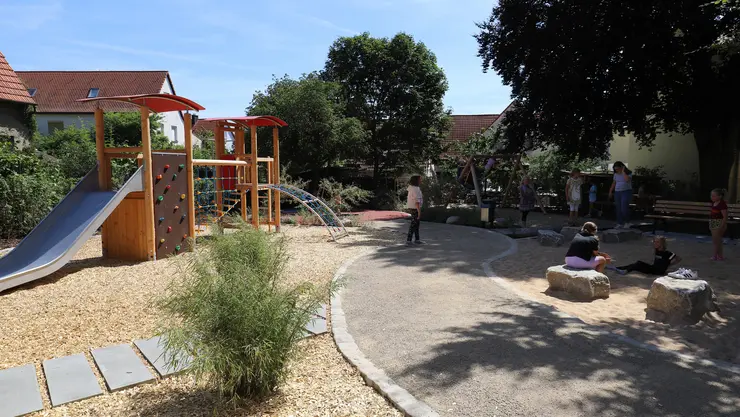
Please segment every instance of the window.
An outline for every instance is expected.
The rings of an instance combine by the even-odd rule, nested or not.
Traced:
[[[100,88],[91,88],[88,93],[87,98],[93,98],[98,97],[99,89]]]
[[[174,142],[178,142],[177,137],[178,139],[177,132],[177,127],[176,125],[172,125],[171,127],[172,133],[172,139]]]
[[[49,121],[47,124],[48,130],[48,134],[52,134],[57,130],[63,130],[64,128],[64,123],[61,121]]]
[[[31,97],[34,97],[37,91],[37,89],[35,88],[30,88],[29,87],[28,92]]]

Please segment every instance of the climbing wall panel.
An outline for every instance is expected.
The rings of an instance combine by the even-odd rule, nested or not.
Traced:
[[[165,153],[153,153],[152,158],[154,209],[156,253],[158,259],[177,254],[186,250],[188,227],[188,205],[187,196],[189,179],[185,167],[186,159],[185,154]]]

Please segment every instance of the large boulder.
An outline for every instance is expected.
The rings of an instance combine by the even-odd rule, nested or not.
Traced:
[[[654,281],[647,297],[647,308],[646,319],[654,321],[672,324],[697,323],[706,313],[720,311],[714,291],[705,280],[693,280],[677,279],[665,276],[659,278]]]
[[[551,230],[541,229],[537,231],[538,235],[538,240],[541,246],[553,246],[557,247],[561,246],[564,242],[564,236],[561,234]]]
[[[641,239],[642,235],[641,231],[637,229],[610,229],[602,232],[601,235],[601,240],[606,243],[616,243],[628,241],[632,241]]]
[[[608,298],[610,293],[610,285],[609,278],[605,275],[594,270],[589,270],[575,269],[564,265],[548,267],[546,274],[550,290],[557,290],[564,291],[572,295],[581,300],[588,301],[603,298]]]
[[[514,229],[514,232],[512,237],[517,238],[524,238],[533,237],[538,235],[538,230],[533,228],[528,228],[524,227],[526,228],[518,228]]]
[[[575,235],[579,233],[581,229],[580,227],[568,226],[562,228],[560,232],[563,236],[565,242],[569,243],[574,239]]]
[[[459,216],[449,216],[446,220],[446,224],[459,225],[464,225],[465,223],[463,219]]]
[[[515,234],[515,229],[510,228],[507,228],[503,229],[494,229],[495,232],[502,234],[506,236],[511,237],[513,238]]]

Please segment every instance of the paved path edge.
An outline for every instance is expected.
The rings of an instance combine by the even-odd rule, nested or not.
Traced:
[[[685,363],[716,367],[725,371],[740,375],[740,366],[728,362],[703,358],[663,348],[653,344],[642,342],[626,336],[615,334],[605,327],[590,325],[577,317],[561,311],[550,305],[542,302],[521,291],[509,282],[496,274],[491,265],[495,262],[508,256],[515,254],[518,250],[518,245],[516,240],[504,235],[500,235],[509,240],[509,248],[503,252],[486,259],[482,264],[485,274],[497,284],[530,304],[545,308],[564,321],[581,326],[586,330],[596,333],[602,336],[607,336],[639,348],[676,357]],[[487,230],[491,233],[497,232]]]
[[[413,417],[439,417],[439,414],[423,401],[417,399],[406,390],[398,385],[380,369],[370,362],[360,350],[347,328],[346,318],[342,308],[341,295],[344,288],[340,288],[331,298],[331,327],[334,340],[338,349],[345,359],[359,371],[366,383],[381,394],[406,416]],[[359,259],[377,252],[379,248],[377,247],[344,262],[334,275],[333,282],[341,284],[349,267]]]

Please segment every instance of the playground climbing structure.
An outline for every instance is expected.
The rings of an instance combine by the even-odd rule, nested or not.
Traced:
[[[279,184],[270,184],[263,187],[285,193],[301,203],[305,207],[318,217],[330,233],[333,239],[336,240],[349,234],[341,220],[322,200],[303,190],[289,185]]]

